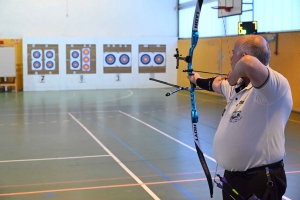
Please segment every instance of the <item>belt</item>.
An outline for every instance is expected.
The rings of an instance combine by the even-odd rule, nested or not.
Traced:
[[[263,172],[266,172],[266,169],[264,168],[268,167],[269,168],[269,172],[273,171],[279,168],[284,167],[284,164],[282,159],[281,161],[274,163],[258,167],[247,169],[249,170],[243,171],[236,171],[230,172],[230,171],[228,172],[233,173],[237,175],[239,174],[242,175],[248,175],[255,174]]]

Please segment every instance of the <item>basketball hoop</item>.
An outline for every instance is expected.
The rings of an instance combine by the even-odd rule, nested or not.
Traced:
[[[233,7],[221,6],[215,6],[211,8],[214,9],[219,9],[217,10],[223,9],[227,12],[230,12]]]

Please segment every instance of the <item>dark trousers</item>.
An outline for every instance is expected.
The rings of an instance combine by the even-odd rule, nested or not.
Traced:
[[[244,198],[247,199],[254,194],[260,199],[262,199],[268,187],[267,184],[268,180],[267,179],[266,172],[264,167],[259,167],[254,170],[250,170],[245,172],[232,172],[225,170],[224,176],[229,184]],[[271,187],[267,200],[281,200],[286,190],[287,185],[285,171],[282,162],[282,166],[274,168],[271,168],[270,173],[271,180],[273,181],[273,187]],[[241,198],[234,194],[231,190],[232,190],[227,184],[223,184],[223,200],[234,200],[232,199],[240,200]],[[232,196],[232,197],[226,192],[227,190]]]

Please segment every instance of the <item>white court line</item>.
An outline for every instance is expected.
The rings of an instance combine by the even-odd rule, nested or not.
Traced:
[[[50,158],[34,159],[30,159],[14,160],[6,160],[0,161],[0,163],[5,163],[20,162],[38,161],[42,161],[57,160],[75,159],[88,158],[102,157],[111,156],[109,155],[96,155],[92,156],[88,156],[72,157],[66,157],[54,158]]]
[[[281,197],[286,200],[293,200],[285,196]]]
[[[159,196],[158,198],[155,193],[144,183],[130,170],[114,155],[111,151],[98,140],[85,126],[80,122],[70,113],[67,113],[87,132],[104,150],[124,169],[137,183],[138,183],[143,187],[145,191],[147,191],[149,195],[153,197],[155,200],[159,200]]]
[[[35,113],[23,114],[25,113],[21,114],[1,114],[0,117],[3,116],[21,116],[36,115],[55,115],[68,114],[68,112],[55,112],[53,113]],[[105,113],[109,112],[107,113],[113,112],[111,113],[115,112],[118,112],[118,110],[112,110],[108,111],[89,111],[85,113]],[[73,113],[82,113],[80,112],[70,112]]]
[[[195,148],[193,148],[190,146],[186,144],[163,132],[148,124],[147,123],[140,120],[128,114],[121,111],[118,111],[121,113],[141,123],[156,131],[169,138],[192,150],[196,152]],[[215,162],[217,161],[213,158],[205,154],[204,155],[205,157],[214,162]]]
[[[156,131],[169,138],[186,147],[196,152],[196,150],[188,145],[180,141],[165,133],[152,126],[151,125],[146,123],[147,122],[143,122],[143,121],[136,118],[128,114],[121,111],[118,111],[121,113],[141,123]],[[204,154],[205,157],[212,161],[216,163],[216,160],[213,158]],[[282,198],[286,200],[292,200],[284,196]]]
[[[300,171],[290,171],[288,172],[285,173],[288,174],[300,173]]]

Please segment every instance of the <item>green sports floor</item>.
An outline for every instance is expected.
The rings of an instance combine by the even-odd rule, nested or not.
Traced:
[[[146,200],[150,199],[177,200],[193,199],[210,200],[208,185],[194,147],[190,116],[190,98],[188,92],[182,91],[168,97],[164,95],[174,88],[163,89],[131,89],[109,90],[63,91],[31,92],[10,92],[0,91],[0,200],[36,200],[40,199],[73,200]],[[215,176],[217,166],[213,157],[212,145],[215,132],[223,110],[226,104],[223,97],[202,92],[196,92],[196,99],[199,116],[198,128],[201,143],[211,175]],[[286,128],[286,155],[284,161],[287,174],[288,186],[284,199],[300,200],[300,113],[292,113]],[[213,199],[218,200],[222,199],[220,189],[215,186]],[[223,174],[223,168],[217,167],[217,173]]]

